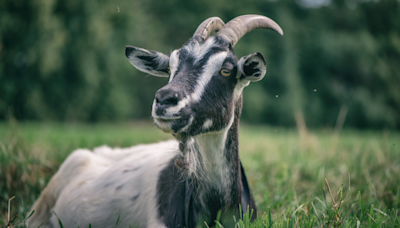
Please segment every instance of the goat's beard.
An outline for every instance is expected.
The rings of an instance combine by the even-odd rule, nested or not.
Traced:
[[[175,160],[175,166],[180,170],[183,177],[186,178],[192,178],[193,182],[195,180],[205,179],[204,173],[202,171],[202,158],[200,155],[198,146],[195,138],[191,136],[177,134],[176,137],[179,142],[179,146],[180,154]]]

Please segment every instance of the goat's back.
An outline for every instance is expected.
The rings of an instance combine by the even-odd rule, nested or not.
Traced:
[[[122,149],[118,148],[112,149],[106,146],[97,148],[92,151],[82,149],[74,151],[61,166],[32,208],[35,212],[29,221],[31,227],[38,227],[46,218],[51,217],[42,227],[58,226],[58,220],[52,211],[56,213],[65,227],[88,227],[89,223],[94,227],[114,227],[118,218],[120,227],[162,227],[157,218],[156,186],[160,172],[178,152],[178,144],[175,140],[147,145],[141,145]]]

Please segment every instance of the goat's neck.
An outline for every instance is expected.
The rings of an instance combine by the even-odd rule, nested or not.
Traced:
[[[241,97],[236,103],[233,118],[227,128],[218,132],[216,132],[189,137],[185,144],[186,153],[184,153],[189,166],[189,175],[195,180],[202,192],[207,192],[207,190],[216,191],[223,195],[227,204],[235,204],[235,201],[239,200],[241,191],[240,192],[238,180],[240,180],[239,171],[240,170],[238,148],[238,128],[242,105]]]

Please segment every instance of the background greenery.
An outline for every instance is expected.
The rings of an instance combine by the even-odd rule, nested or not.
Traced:
[[[83,147],[91,149],[106,144],[112,147],[127,147],[135,144],[156,142],[170,137],[149,124],[151,105],[156,90],[167,83],[167,79],[150,77],[132,67],[124,56],[124,45],[132,45],[166,53],[181,47],[192,35],[198,25],[208,17],[219,16],[226,22],[241,14],[260,14],[268,16],[280,24],[286,34],[282,37],[270,31],[256,30],[243,37],[234,49],[238,57],[259,51],[266,57],[268,66],[267,76],[260,82],[254,83],[244,90],[243,122],[252,124],[241,128],[240,144],[241,156],[261,215],[253,227],[306,227],[350,227],[357,227],[357,221],[361,221],[361,227],[399,227],[400,171],[399,141],[400,115],[400,0],[209,0],[195,1],[173,0],[70,0],[66,1],[48,0],[0,0],[0,226],[7,222],[7,200],[13,196],[11,215],[18,215],[16,222],[21,221],[48,181],[71,151]],[[340,208],[333,203],[323,178],[328,179],[334,200],[340,201],[340,188],[347,197]],[[266,124],[257,128],[254,124]]]
[[[313,127],[334,127],[341,109],[345,127],[360,128],[377,128],[400,129],[400,0],[367,1],[363,0],[285,0],[269,1],[209,0],[195,1],[173,0],[160,1],[156,0],[70,0],[66,1],[48,0],[25,1],[21,0],[0,0],[0,121],[12,116],[20,120],[45,120],[77,122],[122,121],[137,119],[148,119],[155,91],[167,83],[166,79],[149,77],[133,68],[124,56],[124,45],[132,45],[168,53],[184,44],[203,20],[211,16],[219,16],[226,22],[239,15],[252,13],[266,15],[278,22],[285,32],[283,38],[270,31],[256,30],[245,36],[234,49],[239,57],[258,51],[265,55],[268,65],[268,73],[262,82],[255,83],[245,90],[243,120],[247,122],[283,126],[295,126],[294,112],[303,113],[307,125]]]
[[[339,227],[356,227],[359,220],[362,227],[386,227],[391,228],[400,227],[400,178],[399,133],[390,131],[372,131],[344,130],[339,134],[330,130],[320,130],[308,131],[304,128],[294,129],[242,125],[240,131],[240,154],[259,212],[259,219],[252,225],[244,225],[240,227]],[[11,217],[18,215],[13,223],[23,227],[23,218],[27,216],[30,208],[59,166],[72,151],[78,148],[94,148],[105,144],[112,147],[129,147],[136,144],[156,142],[160,140],[171,139],[170,135],[163,133],[150,123],[99,124],[93,125],[79,124],[19,123],[12,120],[8,123],[0,123],[0,226],[7,223],[7,201],[13,196],[17,197],[11,202]],[[326,177],[330,187],[330,194],[325,182]],[[332,194],[336,204],[330,199]]]

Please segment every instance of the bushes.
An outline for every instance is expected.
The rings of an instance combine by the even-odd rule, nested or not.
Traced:
[[[256,30],[244,37],[234,49],[239,57],[257,51],[265,55],[268,65],[268,73],[255,90],[251,88],[244,90],[246,102],[243,112],[243,121],[290,126],[295,124],[293,113],[299,109],[303,111],[307,124],[314,127],[334,125],[340,109],[344,105],[349,108],[345,126],[361,128],[400,128],[400,97],[399,88],[400,58],[400,2],[395,0],[381,1],[335,1],[328,5],[317,8],[304,8],[293,1],[255,1],[244,4],[240,1],[218,2],[206,0],[200,5],[195,2],[173,1],[132,1],[122,0],[117,3],[109,0],[68,1],[44,0],[27,2],[17,1],[0,1],[0,121],[11,115],[20,120],[45,120],[90,122],[149,118],[154,92],[168,80],[146,76],[132,67],[123,54],[124,47],[128,44],[169,53],[186,42],[200,22],[211,16],[220,16],[225,22],[238,15],[250,13],[266,15],[277,21],[286,33],[282,38],[272,32]]]

